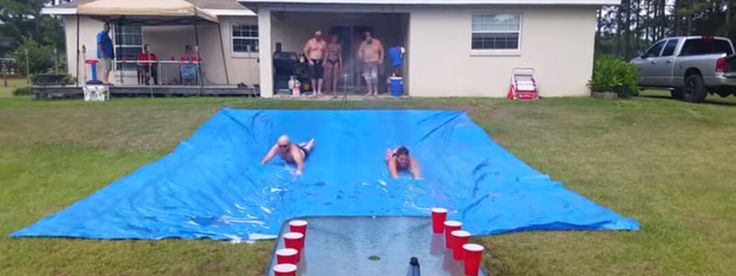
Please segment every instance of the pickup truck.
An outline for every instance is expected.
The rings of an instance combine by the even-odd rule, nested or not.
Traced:
[[[736,94],[736,57],[733,45],[729,39],[720,37],[706,36],[689,36],[685,37],[670,37],[658,41],[638,56],[629,62],[637,66],[639,80],[641,88],[665,88],[670,89],[672,97],[690,102],[703,102],[708,94],[715,94],[725,97]]]

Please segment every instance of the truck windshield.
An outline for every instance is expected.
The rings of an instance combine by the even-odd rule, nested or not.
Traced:
[[[703,55],[714,54],[721,54],[725,53],[729,55],[733,54],[733,50],[729,42],[726,40],[718,39],[698,38],[696,39],[688,39],[685,43],[681,52],[681,56]]]

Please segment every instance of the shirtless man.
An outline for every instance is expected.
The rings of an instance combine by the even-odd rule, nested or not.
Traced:
[[[312,73],[311,84],[312,82],[313,95],[321,95],[322,91],[323,81],[324,76],[323,61],[326,49],[326,41],[322,37],[322,31],[316,30],[312,38],[308,40],[303,50],[308,60]]]
[[[264,164],[268,163],[277,153],[287,164],[295,164],[297,167],[295,174],[300,175],[303,173],[304,163],[313,147],[316,140],[312,139],[307,142],[296,144],[291,143],[287,135],[281,135],[277,142],[264,157],[260,163]]]
[[[419,165],[417,161],[409,155],[409,152],[407,148],[403,146],[395,149],[388,149],[386,152],[386,156],[385,158],[391,177],[395,179],[398,178],[399,171],[407,171],[416,179],[421,178]]]
[[[367,96],[376,96],[378,93],[378,67],[383,64],[384,56],[384,49],[383,45],[379,40],[374,38],[370,32],[365,32],[365,40],[361,45],[358,52],[359,59],[363,62],[363,75],[366,81],[368,88],[368,92]]]

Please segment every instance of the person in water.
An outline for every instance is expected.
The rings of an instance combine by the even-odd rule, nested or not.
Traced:
[[[277,142],[264,157],[260,163],[264,164],[268,163],[277,153],[287,164],[295,164],[297,167],[295,174],[299,175],[303,173],[304,166],[304,162],[307,158],[314,145],[315,141],[314,139],[298,144],[291,143],[287,135],[281,135]]]
[[[421,178],[419,165],[417,161],[409,155],[409,150],[403,146],[395,149],[388,149],[386,152],[386,160],[391,177],[395,179],[398,178],[399,171],[408,171],[416,179]]]

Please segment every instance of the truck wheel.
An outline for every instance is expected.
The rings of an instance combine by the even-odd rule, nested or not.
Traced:
[[[703,102],[707,96],[707,92],[702,76],[698,74],[694,74],[685,78],[683,89],[683,99],[686,101],[696,103]]]
[[[672,98],[678,100],[682,100],[684,96],[683,95],[684,93],[682,88],[675,88],[671,90],[670,90]]]

